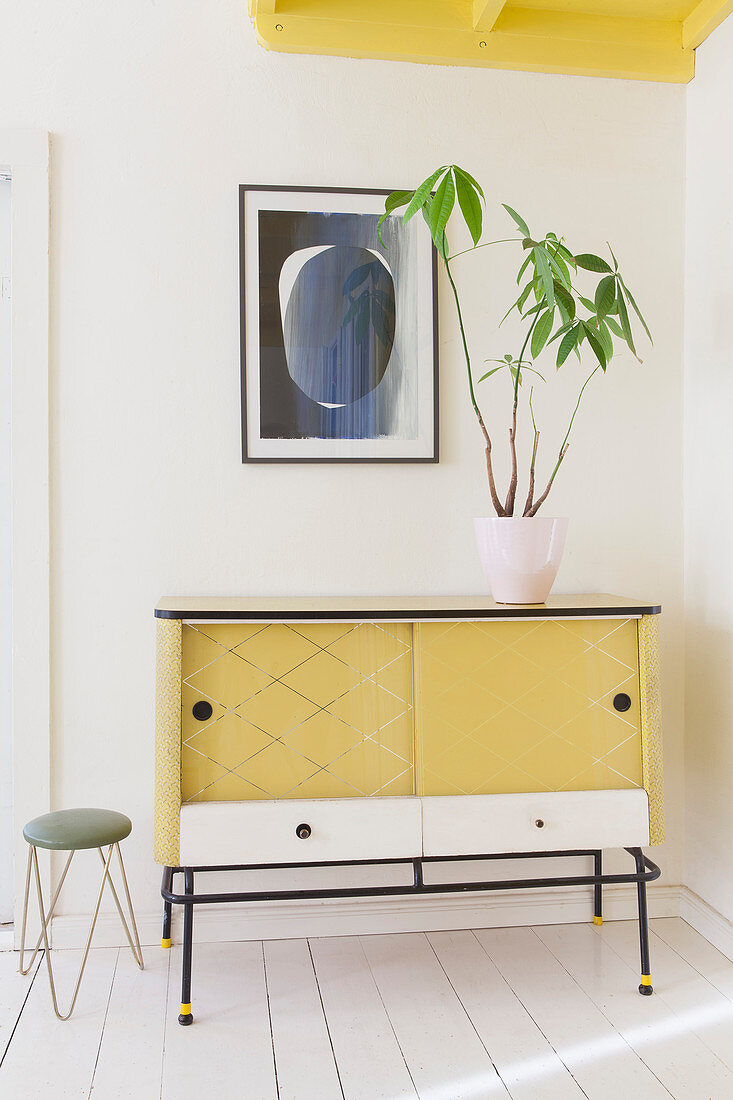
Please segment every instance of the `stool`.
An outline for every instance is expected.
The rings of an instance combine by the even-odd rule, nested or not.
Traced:
[[[28,823],[22,832],[29,845],[21,937],[19,972],[24,975],[28,974],[43,942],[54,1011],[59,1020],[67,1020],[73,1012],[87,960],[105,886],[109,885],[136,964],[142,970],[144,966],[139,937],[119,843],[129,835],[132,829],[131,821],[123,814],[109,810],[89,808],[78,808],[44,814]],[[65,879],[76,851],[97,848],[104,868],[91,924],[69,1011],[64,1015],[59,1011],[48,942],[48,929]],[[47,914],[45,912],[37,854],[37,848],[70,852]],[[29,964],[24,967],[25,941],[31,874],[32,868],[34,873],[41,926],[41,931]],[[134,934],[134,943],[111,876],[110,866],[114,850],[117,855],[130,920]],[[106,856],[102,849],[108,845]]]

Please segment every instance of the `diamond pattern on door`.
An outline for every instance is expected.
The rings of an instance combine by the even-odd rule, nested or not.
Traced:
[[[641,786],[641,768],[637,620],[546,621],[415,624],[415,645],[419,699],[417,707],[417,793],[429,795],[507,793],[558,790],[612,789]],[[621,713],[613,707],[613,698],[622,691],[631,698],[631,709]]]
[[[413,794],[412,628],[410,624],[368,623],[261,624],[229,623],[183,627],[182,743],[182,801],[344,797]],[[213,712],[201,722],[192,713],[196,702],[209,703]]]

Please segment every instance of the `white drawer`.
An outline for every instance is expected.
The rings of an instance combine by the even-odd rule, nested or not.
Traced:
[[[627,790],[564,792],[467,796],[436,796],[423,798],[423,845],[425,856],[550,851],[583,848],[596,849],[647,845],[649,841],[648,796],[643,789]]]
[[[420,856],[422,849],[421,822],[421,800],[416,797],[390,797],[323,800],[293,800],[242,802],[203,802],[181,806],[181,827],[180,866],[194,866],[410,858]],[[302,824],[310,826],[310,836],[300,839],[295,830]]]

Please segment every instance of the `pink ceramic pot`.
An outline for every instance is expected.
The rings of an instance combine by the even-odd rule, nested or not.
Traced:
[[[479,556],[494,599],[499,603],[516,604],[544,603],[549,595],[562,557],[569,520],[565,518],[523,517],[503,518],[476,518],[474,522]]]

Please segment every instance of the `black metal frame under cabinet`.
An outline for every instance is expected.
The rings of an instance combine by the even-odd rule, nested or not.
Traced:
[[[199,904],[394,896],[572,886],[594,886],[594,923],[602,925],[602,889],[604,885],[635,883],[637,887],[641,974],[639,991],[643,996],[652,994],[650,968],[646,884],[661,877],[661,869],[636,846],[624,849],[634,858],[636,872],[621,874],[602,874],[602,850],[590,849],[453,856],[435,856],[406,859],[393,859],[187,867],[164,867],[161,891],[164,901],[163,944],[170,947],[172,904],[184,906],[181,1009],[179,1024],[192,1024],[191,995],[194,905]],[[413,885],[365,887],[202,893],[195,892],[195,874],[211,872],[298,868],[372,866],[389,864],[411,864],[413,869]],[[540,858],[591,857],[594,862],[594,874],[458,883],[424,883],[423,864],[491,860],[539,859]],[[174,878],[178,873],[184,876],[184,893],[173,892]]]

